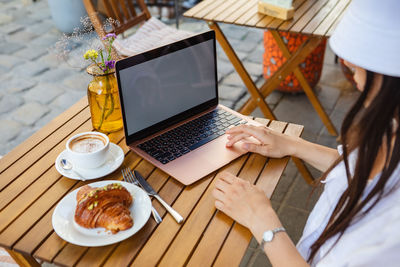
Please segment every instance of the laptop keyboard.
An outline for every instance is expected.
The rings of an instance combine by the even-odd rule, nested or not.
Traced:
[[[153,138],[145,142],[138,145],[139,148],[163,164],[165,164],[176,159],[189,152],[215,139],[224,134],[227,129],[231,126],[236,126],[247,122],[229,112],[220,109],[216,109],[198,118],[180,126]]]

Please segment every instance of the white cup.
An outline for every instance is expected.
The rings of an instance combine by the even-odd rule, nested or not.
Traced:
[[[88,168],[96,168],[104,164],[106,160],[110,142],[108,136],[102,133],[98,132],[84,132],[73,136],[69,138],[66,144],[66,148],[68,156],[68,160],[72,163],[74,167],[79,168],[87,169]]]

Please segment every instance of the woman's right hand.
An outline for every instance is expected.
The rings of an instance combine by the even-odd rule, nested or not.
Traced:
[[[294,154],[297,142],[301,138],[286,135],[263,126],[242,125],[234,127],[225,132],[228,134],[228,141],[226,145],[228,147],[232,147],[236,143],[243,140],[242,148],[247,151],[251,152],[255,152],[268,157],[281,158],[285,156],[289,156]],[[253,137],[260,143],[252,142],[248,137]]]

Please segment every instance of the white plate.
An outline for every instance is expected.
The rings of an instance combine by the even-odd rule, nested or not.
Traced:
[[[72,171],[63,169],[60,164],[61,159],[68,159],[68,154],[66,150],[65,150],[59,154],[55,162],[55,166],[58,172],[62,175],[68,178],[78,180],[87,180],[96,179],[102,177],[111,173],[121,166],[123,162],[124,158],[124,154],[122,149],[117,145],[113,143],[110,143],[109,152],[108,150],[107,158],[105,163],[99,167],[91,169],[74,168],[75,171],[85,178],[83,179]]]
[[[58,204],[55,209],[52,216],[52,222],[53,228],[58,235],[64,240],[75,245],[92,247],[103,246],[119,242],[128,238],[140,230],[145,225],[149,218],[151,211],[151,201],[148,195],[140,188],[132,184],[120,181],[109,180],[88,184],[93,187],[101,187],[113,183],[121,183],[131,194],[133,199],[133,203],[130,208],[131,215],[134,223],[131,228],[114,234],[104,228],[87,229],[80,226],[75,222],[74,217],[76,206],[77,205],[76,196],[79,188],[66,195]]]

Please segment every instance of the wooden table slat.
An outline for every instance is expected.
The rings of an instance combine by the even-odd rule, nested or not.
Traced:
[[[66,136],[71,134],[78,126],[88,120],[90,116],[88,108],[84,110],[68,122],[63,126],[58,129],[50,136],[47,139],[36,146],[19,159],[18,164],[13,164],[3,172],[0,176],[0,190],[4,190],[4,188],[12,182],[14,182],[16,178],[32,166],[36,166],[36,171],[41,170],[40,165],[37,164],[38,160],[43,162],[42,157],[46,155],[55,146],[64,140],[65,140]],[[26,179],[25,183],[28,185],[29,183]],[[55,157],[51,159],[54,163]]]
[[[184,16],[189,17],[195,17],[197,13],[201,11],[209,5],[215,1],[216,0],[205,0],[201,2],[194,7],[184,13]]]
[[[327,17],[333,10],[336,5],[340,0],[329,0],[329,1],[314,17],[301,32],[301,33],[306,34],[312,34],[318,27]]]
[[[214,0],[213,2],[206,7],[205,7],[200,11],[196,14],[196,17],[202,18],[207,15],[215,9],[219,7],[220,5],[224,3],[225,0]]]
[[[318,12],[320,10],[325,6],[328,1],[329,0],[317,0],[315,4],[311,6],[311,7],[290,29],[290,31],[297,32],[301,32],[306,26],[315,16]]]
[[[246,0],[239,0],[235,2],[234,2],[230,7],[224,10],[224,11],[214,18],[214,21],[223,21],[232,14],[236,11],[244,4],[248,1]]]
[[[226,23],[233,23],[237,20],[241,18],[247,11],[251,10],[251,9],[257,2],[257,0],[249,0],[239,8],[228,17],[225,20]]]
[[[308,0],[299,7],[296,11],[293,18],[290,20],[286,21],[281,25],[278,28],[278,30],[285,31],[289,30],[292,26],[296,24],[309,9],[315,4],[316,4],[317,0]]]
[[[42,142],[55,131],[59,128],[63,126],[67,122],[74,117],[81,111],[87,107],[88,105],[87,97],[84,97],[70,108],[55,118],[49,123],[40,130],[35,133],[25,141],[19,145],[11,151],[5,155],[3,157],[0,161],[0,174],[6,169],[8,168],[15,162],[22,157],[29,151],[36,146]]]
[[[205,20],[214,20],[214,18],[223,12],[233,4],[236,0],[226,0],[226,1],[216,8],[211,12],[202,18]]]
[[[278,18],[276,18],[268,24],[268,27],[274,29],[278,29],[280,25],[281,25],[286,21]],[[296,13],[299,9],[306,0],[297,0],[293,2],[293,7]]]
[[[132,265],[135,266],[155,266],[163,256],[165,251],[173,240],[178,232],[180,233],[182,227],[184,227],[192,221],[193,213],[203,205],[205,192],[212,186],[211,182],[214,182],[215,172],[204,179],[201,180],[194,184],[187,187],[176,202],[174,206],[185,218],[183,225],[178,225],[173,219],[169,217],[160,225],[149,239],[144,247],[136,258]],[[248,157],[244,155],[229,165],[223,168],[223,169],[234,173],[239,171],[241,167]]]
[[[333,26],[338,17],[342,16],[341,15],[347,7],[351,0],[341,0],[332,11],[318,27],[313,33],[315,35],[327,35],[328,30]]]
[[[247,21],[246,21],[244,25],[252,27],[257,27],[257,25],[260,21],[266,17],[264,14],[257,12]]]
[[[341,20],[344,14],[345,14],[345,9],[340,15],[334,22],[326,34],[326,36],[329,36],[327,37],[331,36],[335,29],[337,25]]]
[[[248,9],[246,13],[245,13],[239,18],[235,21],[235,24],[238,25],[244,25],[255,26],[255,24],[259,21],[255,22],[256,18],[260,18],[256,16],[258,14],[258,10],[257,5],[254,5]],[[255,18],[251,21],[254,22],[252,25],[247,24],[247,22],[251,20],[253,18]]]

